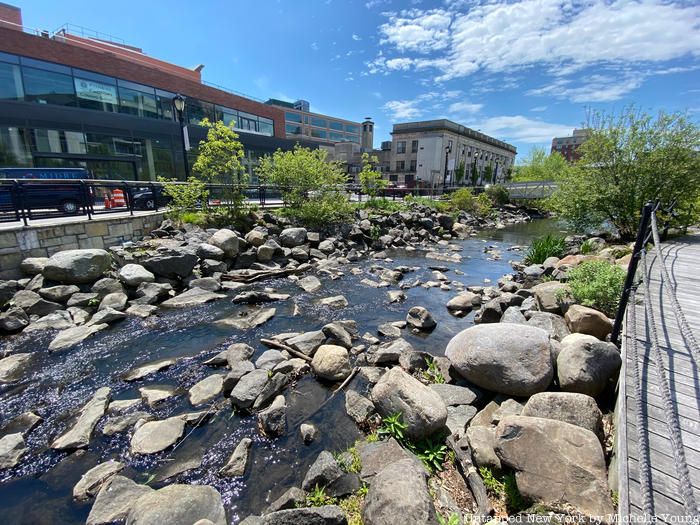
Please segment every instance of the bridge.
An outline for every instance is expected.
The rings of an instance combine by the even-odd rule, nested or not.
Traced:
[[[622,522],[700,523],[698,504],[700,500],[700,377],[698,367],[699,352],[696,334],[700,333],[700,233],[661,243],[655,212],[647,204],[638,236],[628,282],[630,295],[622,330],[622,369],[620,375],[616,413],[616,450],[619,496],[618,514]],[[646,251],[647,241],[653,241],[653,247]],[[637,281],[631,281],[636,268]]]

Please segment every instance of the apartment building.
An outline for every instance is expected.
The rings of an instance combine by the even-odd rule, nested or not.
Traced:
[[[556,137],[552,139],[551,152],[559,152],[569,163],[573,163],[580,159],[581,156],[577,149],[588,139],[588,130],[584,129],[574,129],[572,136],[560,137]]]

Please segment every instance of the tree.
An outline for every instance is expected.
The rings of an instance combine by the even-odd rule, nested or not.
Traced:
[[[242,144],[238,140],[238,135],[233,128],[233,121],[228,126],[221,121],[211,122],[206,118],[201,121],[199,125],[208,129],[206,139],[199,142],[198,155],[193,167],[193,171],[200,176],[201,180],[208,182],[247,184],[248,180],[247,175],[242,168],[240,160],[244,153]]]
[[[388,184],[388,181],[383,178],[380,172],[376,171],[376,166],[380,160],[375,156],[371,156],[367,153],[362,153],[362,169],[359,175],[359,177],[363,193],[369,195],[372,199],[376,198],[378,191],[385,188]]]
[[[477,161],[476,157],[473,162],[473,164],[471,172],[471,182],[472,186],[476,186],[478,183],[479,178]]]
[[[465,165],[464,161],[460,161],[460,162],[456,169],[455,170],[455,180],[458,186],[459,185],[460,185],[465,175]]]
[[[586,142],[579,147],[582,157],[575,167],[557,178],[558,188],[550,200],[551,208],[580,228],[600,225],[602,221],[609,221],[625,239],[635,237],[641,209],[645,202],[658,200],[666,206],[674,203],[679,215],[675,225],[686,226],[695,219],[700,190],[700,128],[683,114],[660,112],[654,117],[629,106],[619,114],[595,113],[588,125],[589,136]]]
[[[485,167],[484,172],[484,181],[489,183],[493,183],[493,168],[490,164]]]
[[[533,146],[523,164],[517,167],[514,179],[516,182],[539,181],[545,180],[548,181],[554,180],[564,175],[570,170],[570,166],[562,155],[556,151],[549,154],[542,148]]]

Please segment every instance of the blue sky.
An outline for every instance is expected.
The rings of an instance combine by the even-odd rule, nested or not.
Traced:
[[[347,1],[335,0],[133,1],[99,3],[75,0],[16,2],[23,9],[24,25],[53,31],[66,21],[117,36],[152,56],[190,67],[204,63],[203,79],[258,98],[309,99],[312,110],[357,121],[369,115],[376,121],[375,146],[389,138],[392,123],[446,117],[516,145],[521,161],[533,146],[549,147],[552,136],[566,134],[584,121],[587,109],[618,110],[632,102],[645,110],[687,111],[695,119],[700,118],[700,4],[696,1],[647,0],[635,1],[485,0],[375,0]]]

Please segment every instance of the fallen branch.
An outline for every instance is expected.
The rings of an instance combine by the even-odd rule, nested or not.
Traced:
[[[460,447],[451,434],[446,440],[446,444],[455,454],[461,474],[465,479],[473,495],[477,506],[478,514],[483,517],[489,516],[493,514],[493,508],[488,497],[485,485],[481,477],[472,462],[471,455],[469,448],[465,450]]]
[[[312,362],[312,358],[296,350],[285,344],[275,340],[271,339],[261,338],[260,342],[265,345],[272,348],[276,348],[280,350],[284,350],[291,354],[308,362]]]
[[[273,268],[266,270],[257,270],[247,269],[233,270],[223,274],[221,277],[222,281],[230,281],[244,283],[251,283],[256,281],[305,272],[311,268],[311,265],[304,263],[295,268]]]

